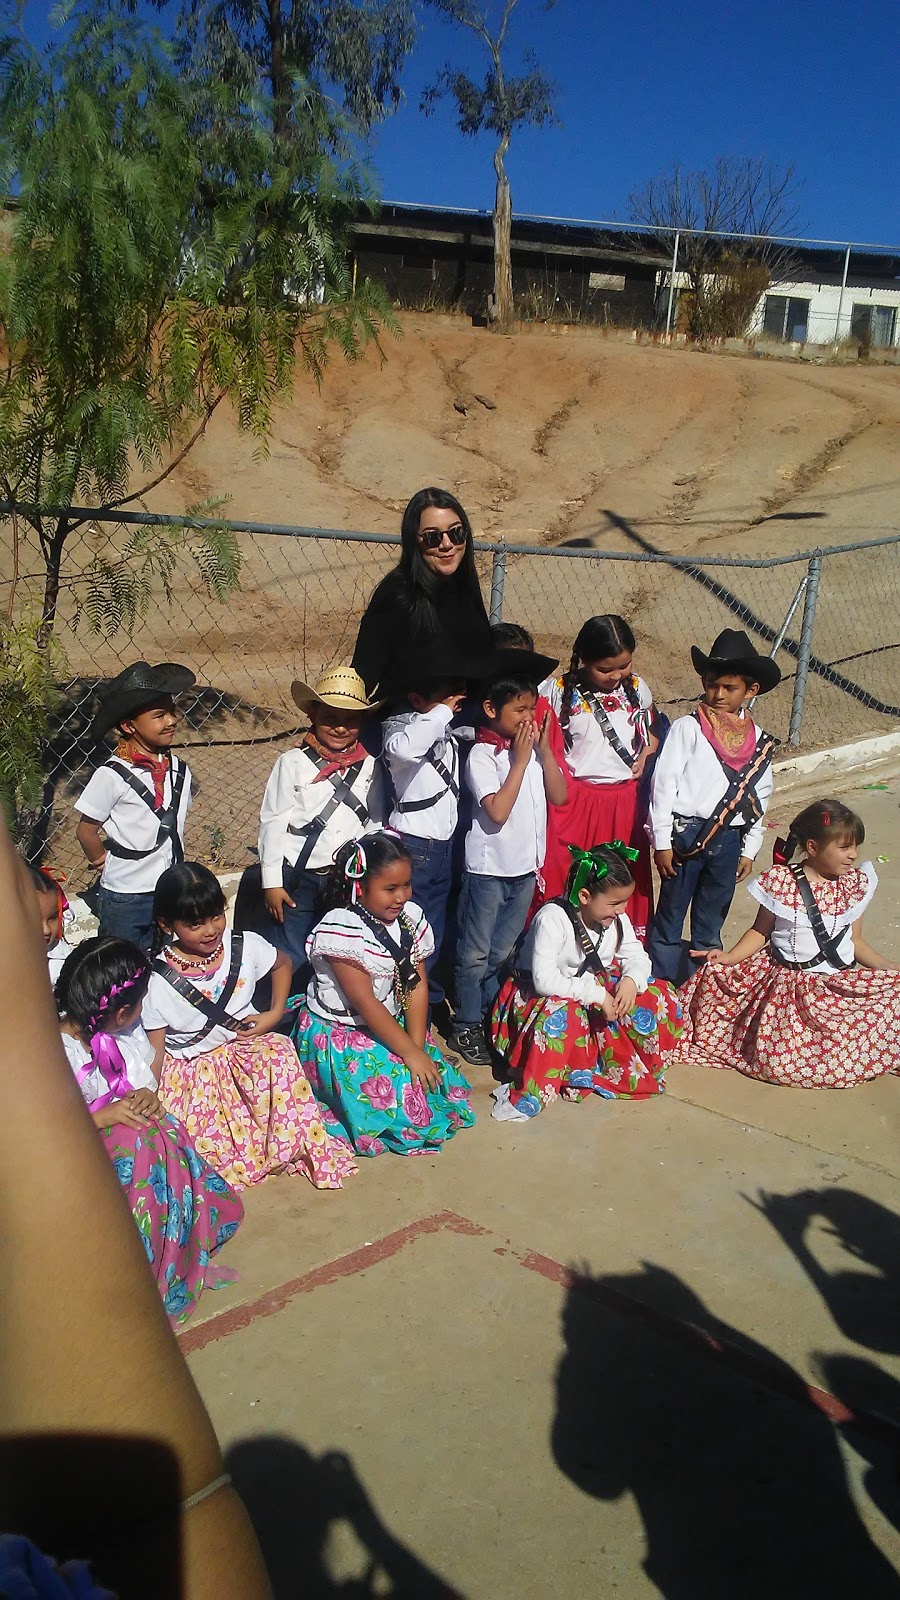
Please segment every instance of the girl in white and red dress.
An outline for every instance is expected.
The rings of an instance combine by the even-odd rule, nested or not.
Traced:
[[[616,839],[637,850],[634,893],[629,904],[629,916],[639,939],[644,940],[652,907],[652,885],[649,846],[644,831],[646,805],[642,803],[640,778],[659,741],[653,729],[653,698],[648,685],[631,670],[636,641],[631,627],[622,617],[613,614],[594,617],[584,623],[575,640],[569,668],[563,675],[548,679],[539,688],[559,718],[564,740],[567,765],[573,776],[566,805],[552,808],[543,873],[545,901],[561,895],[570,867],[569,846],[588,850],[602,840]]]
[[[625,910],[634,893],[633,860],[636,852],[618,842],[570,852],[571,868],[564,898],[544,904],[535,916],[516,963],[517,970],[503,985],[491,1012],[490,1041],[507,1066],[511,1081],[494,1091],[496,1120],[524,1120],[558,1097],[574,1101],[595,1093],[605,1098],[645,1099],[664,1091],[665,1056],[681,1033],[681,1010],[675,989],[666,981],[651,982],[650,959],[636,937]]]
[[[878,883],[872,863],[854,864],[866,833],[861,819],[839,801],[827,799],[812,803],[794,819],[783,847],[776,847],[776,864],[748,886],[760,906],[755,923],[730,951],[698,952],[707,962],[682,991],[686,1029],[672,1060],[735,1069],[766,1082],[812,1088],[845,1088],[900,1068],[900,968],[884,959],[863,940],[861,919]],[[804,852],[799,865],[788,865],[798,848]]]

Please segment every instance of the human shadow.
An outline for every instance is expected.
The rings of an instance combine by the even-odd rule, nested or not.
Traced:
[[[390,1533],[378,1515],[348,1456],[330,1451],[317,1458],[297,1441],[274,1435],[240,1441],[229,1450],[225,1464],[250,1514],[266,1562],[275,1600],[296,1600],[336,1594],[360,1598],[379,1595],[420,1597],[424,1600],[460,1600],[459,1594]],[[327,1545],[332,1528],[343,1521],[349,1525],[367,1554],[362,1575],[341,1579],[332,1576],[327,1566]]]
[[[802,1266],[824,1300],[841,1332],[857,1343],[884,1354],[900,1354],[900,1216],[868,1197],[853,1191],[833,1187],[784,1195],[761,1192],[758,1201],[750,1201],[769,1221]],[[822,1225],[850,1259],[837,1270],[828,1270],[819,1260],[809,1236],[815,1223]]]
[[[898,1576],[872,1539],[851,1498],[837,1433],[828,1418],[811,1403],[806,1385],[788,1364],[716,1318],[688,1286],[662,1267],[647,1263],[640,1272],[620,1277],[576,1277],[567,1294],[563,1317],[565,1349],[557,1374],[557,1406],[551,1442],[558,1466],[585,1494],[609,1503],[631,1494],[643,1519],[646,1541],[645,1572],[665,1600],[796,1600],[807,1595],[865,1594],[868,1600],[897,1600]],[[614,1532],[600,1521],[597,1528],[597,1568],[586,1588],[603,1593],[617,1574],[613,1561],[602,1552],[613,1548]],[[889,1471],[890,1451],[873,1442],[881,1482]]]

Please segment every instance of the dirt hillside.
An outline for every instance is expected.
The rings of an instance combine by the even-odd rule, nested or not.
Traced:
[[[417,487],[435,482],[459,493],[481,538],[598,551],[597,559],[508,558],[504,614],[531,626],[540,644],[566,659],[582,618],[609,609],[630,616],[639,638],[639,667],[670,714],[678,714],[696,688],[687,649],[729,623],[751,627],[763,647],[783,624],[806,566],[688,572],[669,566],[600,560],[612,551],[767,557],[894,532],[900,475],[900,378],[895,368],[809,364],[662,348],[590,331],[537,330],[502,338],[448,316],[402,316],[400,336],[352,367],[336,361],[321,388],[300,380],[292,404],[278,412],[266,459],[223,412],[184,466],[151,497],[153,509],[176,512],[211,495],[229,497],[225,513],[236,518],[377,533],[398,532],[400,510]],[[74,672],[108,672],[136,653],[189,662],[212,690],[189,718],[190,756],[206,790],[196,813],[207,854],[240,865],[254,836],[259,794],[272,760],[298,719],[289,697],[290,680],[350,655],[359,614],[394,551],[373,546],[247,537],[240,592],[226,605],[213,604],[196,586],[185,586],[128,640],[101,647],[82,622],[62,635]],[[861,555],[834,557],[823,566],[815,640],[816,655],[862,687],[862,699],[818,675],[811,683],[802,743],[820,746],[897,724],[882,708],[900,701],[900,573],[895,546]],[[781,651],[785,682],[764,704],[765,725],[787,737],[795,657]],[[802,612],[798,605],[788,632],[797,639]]]

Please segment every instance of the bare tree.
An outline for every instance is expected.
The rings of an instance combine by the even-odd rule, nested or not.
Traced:
[[[501,330],[509,325],[513,314],[511,255],[512,200],[505,162],[514,129],[527,125],[545,126],[558,121],[553,105],[554,85],[541,71],[533,52],[525,50],[522,57],[527,70],[519,76],[509,75],[505,60],[510,22],[521,0],[426,0],[433,10],[475,34],[487,51],[488,63],[483,83],[447,64],[421,96],[421,110],[431,115],[439,98],[448,97],[455,103],[459,131],[472,137],[485,130],[496,135],[493,163],[497,179],[493,217],[494,241],[494,291],[490,307],[491,321]],[[551,10],[557,0],[543,0],[542,9]]]
[[[757,301],[770,280],[773,269],[787,264],[791,251],[778,241],[797,227],[796,196],[799,188],[793,166],[779,167],[760,157],[722,157],[704,171],[688,171],[677,164],[628,197],[629,220],[661,230],[659,237],[673,251],[678,234],[678,265],[689,281],[688,331],[696,338],[744,334]]]

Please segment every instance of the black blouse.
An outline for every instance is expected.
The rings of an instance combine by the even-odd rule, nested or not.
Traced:
[[[433,601],[437,615],[437,627],[433,630],[414,632],[411,618],[412,604],[408,589],[395,574],[389,574],[375,590],[360,624],[352,665],[364,679],[369,695],[381,684],[387,684],[401,656],[426,643],[452,646],[455,653],[482,664],[492,651],[489,619],[482,599],[450,578],[440,579]]]

